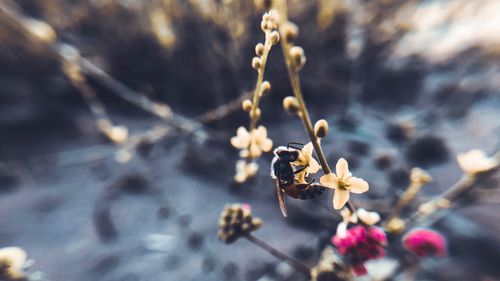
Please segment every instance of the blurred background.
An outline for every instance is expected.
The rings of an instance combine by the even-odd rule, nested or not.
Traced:
[[[217,240],[217,221],[224,204],[236,202],[251,203],[254,216],[264,219],[264,227],[255,234],[280,249],[313,265],[334,232],[340,216],[333,214],[329,192],[315,200],[302,201],[288,200],[289,218],[283,220],[276,202],[274,184],[268,174],[271,155],[262,156],[258,175],[241,186],[233,182],[238,151],[228,143],[238,127],[248,123],[248,115],[240,109],[241,101],[253,90],[256,75],[250,64],[255,44],[265,39],[259,25],[266,1],[234,0],[0,0],[0,247],[21,246],[35,262],[30,271],[39,272],[39,280],[306,280],[265,252],[244,240],[228,246]],[[313,120],[324,118],[330,122],[330,133],[323,143],[330,164],[340,157],[348,159],[352,172],[370,182],[370,192],[354,198],[356,204],[384,213],[407,186],[411,167],[425,168],[435,180],[423,188],[422,201],[445,190],[463,175],[455,160],[455,154],[477,148],[493,155],[500,147],[500,0],[408,0],[289,0],[290,19],[301,28],[297,43],[304,48],[308,60],[301,73],[303,91]],[[500,280],[499,178],[498,174],[465,197],[453,211],[432,224],[449,239],[449,257],[424,263],[414,278],[418,280]],[[262,121],[276,147],[291,141],[308,142],[300,121],[284,112],[281,103],[291,92],[280,48],[276,46],[271,52],[265,78],[272,83],[272,92],[261,100]]]

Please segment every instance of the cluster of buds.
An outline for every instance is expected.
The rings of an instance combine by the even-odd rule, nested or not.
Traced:
[[[227,244],[231,244],[241,237],[245,236],[258,229],[262,226],[262,219],[252,217],[251,208],[248,204],[232,204],[230,205],[226,205],[222,213],[219,220],[219,229],[218,236],[220,240]]]
[[[337,235],[333,236],[331,242],[337,247],[339,254],[345,257],[347,262],[352,265],[353,272],[359,276],[367,274],[367,270],[364,263],[369,260],[381,258],[385,256],[385,251],[384,247],[387,243],[386,234],[380,229],[376,227],[362,226],[356,226],[349,229],[344,237]]]
[[[261,22],[261,27],[265,34],[265,40],[264,44],[259,42],[255,47],[255,52],[256,56],[252,58],[252,68],[260,72],[261,72],[267,58],[267,54],[272,46],[278,43],[280,38],[279,32],[277,31],[278,27],[279,16],[276,10],[271,10],[263,15],[263,18]]]

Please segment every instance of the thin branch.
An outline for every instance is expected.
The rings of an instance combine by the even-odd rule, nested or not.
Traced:
[[[245,236],[249,241],[260,247],[272,255],[281,260],[287,263],[291,266],[298,271],[303,273],[308,276],[310,276],[310,267],[298,260],[285,254],[266,242],[257,237],[252,235],[251,233]]]
[[[14,27],[21,29],[24,34],[30,39],[48,49],[54,57],[63,63],[75,63],[74,58],[68,57],[67,50],[74,50],[78,56],[76,61],[84,73],[93,77],[110,89],[121,98],[158,117],[172,125],[184,131],[192,133],[203,128],[202,124],[180,115],[173,112],[167,104],[150,100],[144,95],[131,89],[115,79],[99,67],[90,61],[80,56],[80,52],[77,47],[63,42],[59,40],[48,41],[40,39],[33,35],[33,32],[28,23],[35,21],[33,19],[22,15],[18,6],[10,0],[3,0],[0,4],[0,14],[4,15]]]

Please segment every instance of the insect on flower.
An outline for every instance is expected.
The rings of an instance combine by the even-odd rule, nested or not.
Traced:
[[[306,181],[300,181],[296,176],[307,169],[309,164],[296,169],[292,163],[298,160],[301,150],[300,148],[292,145],[301,145],[303,144],[290,142],[286,147],[282,146],[277,147],[273,152],[275,156],[272,161],[271,166],[271,176],[276,182],[276,190],[280,208],[283,215],[285,218],[287,215],[287,207],[286,209],[284,194],[286,194],[293,198],[302,200],[315,198],[323,193],[327,188],[318,184],[314,183],[314,180]]]

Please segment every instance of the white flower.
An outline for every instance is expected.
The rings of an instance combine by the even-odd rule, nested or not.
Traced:
[[[378,213],[374,212],[369,212],[362,208],[358,208],[356,212],[359,219],[360,220],[364,223],[371,226],[372,225],[373,225],[380,221],[380,216]]]
[[[312,153],[313,155],[314,150],[312,142],[309,142],[300,150],[298,159],[290,164],[297,166],[307,166],[304,172],[307,174],[313,173],[313,174],[318,172],[321,167],[318,162],[314,159]]]
[[[348,208],[344,208],[340,213],[343,219],[343,221],[338,224],[337,229],[337,235],[342,238],[345,238],[347,234],[347,227],[349,223],[357,223],[358,219],[356,213],[352,214],[350,210]]]
[[[26,262],[27,256],[26,252],[20,248],[16,247],[8,247],[0,249],[0,265],[3,265],[5,272],[2,272],[12,279],[19,279],[24,278],[25,274],[23,270]]]
[[[335,192],[333,198],[333,205],[335,209],[341,209],[349,201],[350,193],[351,192],[358,194],[368,191],[369,187],[368,183],[361,178],[353,177],[348,168],[348,163],[344,158],[340,158],[336,165],[336,174],[332,172],[322,176],[320,179],[320,182],[323,186],[335,189]]]
[[[362,208],[357,209],[353,215],[348,208],[344,208],[340,213],[344,221],[338,224],[336,234],[342,238],[346,237],[347,231],[347,227],[349,223],[356,224],[358,221],[358,219],[365,224],[371,226],[375,224],[380,221],[380,215],[375,212],[369,212]]]
[[[465,153],[461,153],[457,155],[457,160],[459,165],[464,172],[470,174],[474,174],[488,171],[498,166],[498,161],[494,158],[487,157],[483,151],[475,149]]]
[[[231,138],[231,144],[236,148],[241,149],[240,157],[245,158],[254,158],[259,157],[262,153],[262,151],[269,152],[272,148],[273,143],[271,139],[267,138],[267,130],[264,126],[260,126],[249,133],[246,128],[241,126],[237,130],[237,135]]]
[[[257,173],[258,169],[258,164],[254,162],[247,163],[245,160],[238,160],[236,163],[236,175],[234,176],[234,180],[238,183],[244,183],[248,178],[252,177]]]

